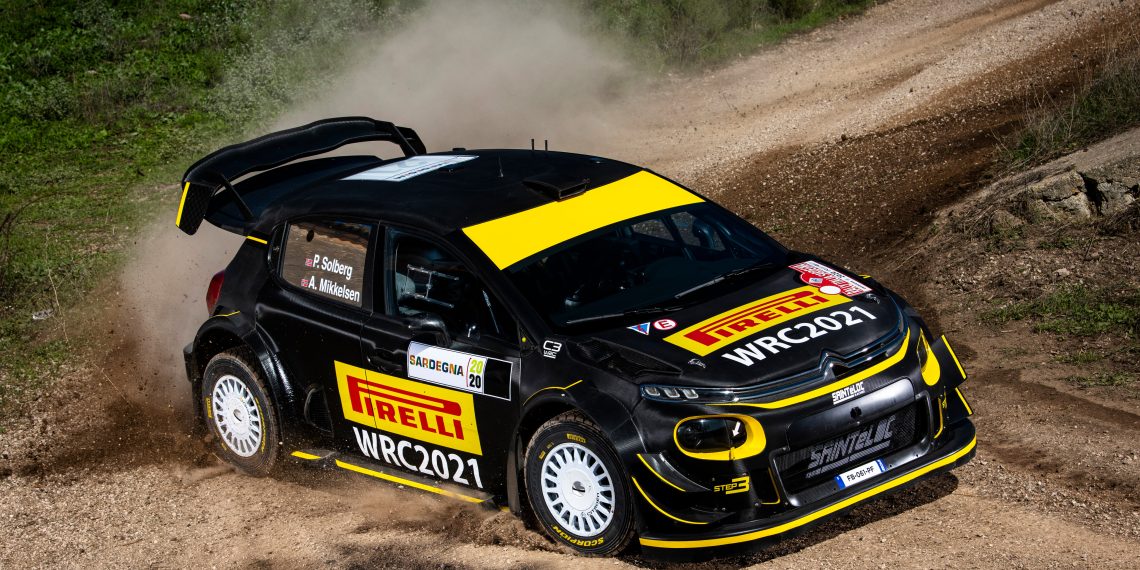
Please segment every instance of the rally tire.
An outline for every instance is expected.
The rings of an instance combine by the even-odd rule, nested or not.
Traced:
[[[582,555],[591,556],[608,556],[620,553],[631,541],[635,533],[633,506],[626,474],[616,453],[599,428],[580,412],[566,412],[542,424],[531,438],[524,458],[524,480],[531,509],[543,531],[555,541]]]
[[[204,372],[199,399],[208,432],[218,455],[244,473],[255,476],[265,476],[271,472],[278,458],[280,443],[280,428],[264,378],[253,354],[248,349],[236,349],[220,353],[209,360]]]

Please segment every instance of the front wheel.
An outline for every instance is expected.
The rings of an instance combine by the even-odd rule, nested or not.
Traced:
[[[208,362],[203,375],[201,401],[208,428],[217,444],[219,455],[228,462],[247,474],[261,476],[268,474],[272,470],[278,455],[279,429],[265,383],[252,355],[246,349],[219,353]]]
[[[545,532],[557,542],[564,544],[579,553],[590,556],[606,556],[619,553],[633,538],[633,520],[630,493],[624,472],[616,454],[600,430],[579,412],[568,412],[546,422],[534,433],[526,452],[524,470],[527,492],[530,504]]]

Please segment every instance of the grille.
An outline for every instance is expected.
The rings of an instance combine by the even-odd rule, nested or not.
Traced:
[[[919,431],[915,406],[911,405],[831,439],[809,446],[792,450],[776,458],[776,465],[788,493],[793,494],[828,480],[847,469],[905,447],[914,442]]]

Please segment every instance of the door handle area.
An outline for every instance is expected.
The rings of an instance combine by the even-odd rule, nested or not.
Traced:
[[[406,356],[406,350],[400,349],[391,350],[377,347],[373,349],[365,356],[368,363],[383,372],[390,373],[397,373],[402,371],[402,366]]]

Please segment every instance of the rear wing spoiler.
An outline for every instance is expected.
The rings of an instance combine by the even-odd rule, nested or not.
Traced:
[[[224,192],[231,192],[229,199],[234,201],[248,220],[255,216],[231,184],[234,180],[249,173],[269,170],[299,159],[329,152],[349,144],[371,141],[387,141],[398,145],[406,157],[426,154],[426,148],[414,130],[366,117],[342,117],[317,121],[303,126],[271,133],[249,141],[228,146],[213,152],[190,166],[182,178],[182,195],[176,218],[176,226],[187,234],[193,235],[207,215],[209,206],[214,197]]]

